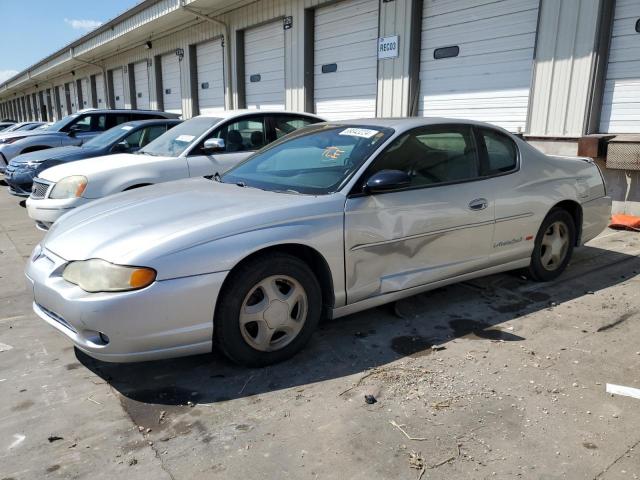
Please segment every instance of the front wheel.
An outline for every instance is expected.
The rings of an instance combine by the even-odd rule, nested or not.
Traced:
[[[214,320],[214,340],[227,357],[239,364],[252,367],[260,367],[279,362],[291,357],[308,342],[319,321],[321,314],[322,298],[319,283],[308,265],[296,257],[281,253],[276,253],[247,262],[232,272],[221,293]]]
[[[576,228],[573,218],[565,209],[553,209],[544,220],[536,237],[530,265],[528,270],[530,277],[537,281],[550,281],[555,279],[564,271],[570,260],[576,240]]]

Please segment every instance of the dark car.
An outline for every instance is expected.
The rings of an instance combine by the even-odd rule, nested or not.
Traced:
[[[15,122],[9,121],[2,121],[4,122],[0,122],[0,131],[2,131],[15,124]]]
[[[20,155],[11,160],[5,171],[5,180],[13,194],[24,196],[28,196],[31,192],[33,178],[46,169],[59,164],[117,153],[134,153],[173,127],[179,124],[182,120],[172,119],[160,119],[158,120],[148,120],[134,121],[121,124],[93,138],[80,146],[70,146],[46,149]]]

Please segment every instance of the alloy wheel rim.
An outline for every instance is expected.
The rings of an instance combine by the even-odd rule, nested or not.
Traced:
[[[241,308],[239,318],[239,325],[243,338],[247,344],[258,351],[269,352],[280,350],[290,344],[298,335],[302,329],[306,320],[308,311],[308,300],[306,292],[300,283],[292,277],[284,275],[276,275],[264,278],[253,286],[244,299]]]
[[[555,271],[561,266],[566,257],[569,245],[569,230],[564,222],[558,221],[550,224],[543,236],[541,243],[540,259],[543,267],[548,271]]]

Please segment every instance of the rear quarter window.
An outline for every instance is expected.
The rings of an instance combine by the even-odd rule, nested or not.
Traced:
[[[517,168],[518,151],[514,141],[502,133],[490,130],[481,130],[481,135],[485,145],[487,156],[484,175],[494,175],[509,172]]]

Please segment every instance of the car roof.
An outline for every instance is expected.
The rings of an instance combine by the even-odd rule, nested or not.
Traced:
[[[179,114],[157,110],[128,109],[107,109],[88,108],[77,111],[73,115],[88,113],[120,113],[129,114],[133,113],[138,114],[163,115],[167,118],[177,118],[181,115]]]
[[[138,120],[132,121],[119,124],[114,128],[125,126],[129,126],[135,128],[143,126],[164,125],[176,125],[183,122],[179,119],[172,119],[160,119]]]
[[[325,123],[332,124],[354,126],[375,126],[383,128],[391,128],[397,131],[404,131],[423,126],[459,124],[464,125],[474,125],[498,130],[509,133],[502,128],[492,124],[484,122],[457,118],[437,117],[395,117],[393,118],[367,118],[347,120],[331,121]]]
[[[237,109],[235,110],[227,110],[214,114],[210,114],[198,115],[198,117],[228,119],[254,114],[279,114],[298,115],[317,119],[325,122],[325,119],[314,114],[306,112],[290,111],[282,109]]]

